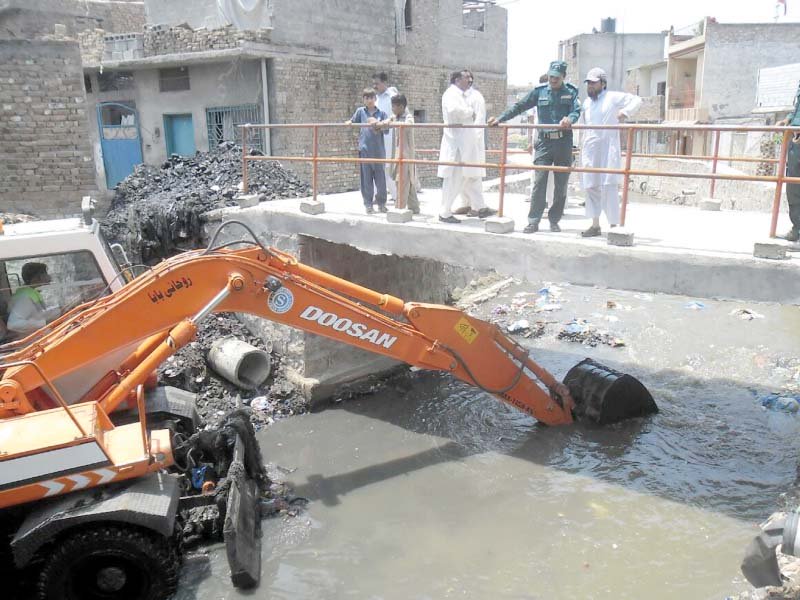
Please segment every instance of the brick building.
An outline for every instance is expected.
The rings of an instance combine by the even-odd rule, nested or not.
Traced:
[[[94,184],[101,192],[110,189],[139,162],[159,164],[171,153],[187,154],[208,149],[223,140],[238,140],[238,123],[342,122],[351,115],[374,71],[387,71],[391,83],[406,94],[419,121],[441,121],[441,96],[448,84],[449,71],[466,67],[472,69],[491,115],[505,106],[507,17],[505,10],[489,2],[453,0],[378,0],[360,3],[355,11],[352,2],[303,0],[148,0],[144,2],[113,2],[65,0],[32,0],[12,11],[0,11],[0,25],[12,24],[20,37],[39,41],[53,32],[55,22],[64,25],[58,32],[73,41],[59,41],[74,54],[79,43],[84,73],[74,71],[71,83],[84,82],[73,94],[75,107],[69,150],[82,166],[80,182],[51,183],[48,191],[66,192],[60,197],[77,197]],[[277,130],[254,141],[267,153],[278,155],[311,155],[311,132]],[[351,165],[322,165],[318,176],[322,192],[357,188],[357,170]],[[353,156],[355,149],[355,131],[328,129],[320,135],[320,155]],[[418,147],[438,148],[440,131],[426,130],[418,136]],[[65,208],[47,205],[47,194],[41,196],[40,213],[63,213]],[[14,193],[32,190],[40,176],[20,182]],[[19,96],[6,94],[16,115]],[[297,162],[292,166],[301,173],[311,170]],[[433,169],[422,169],[423,178],[430,178]],[[87,178],[88,167],[94,169],[94,182]],[[92,10],[75,11],[75,4]]]
[[[223,139],[238,139],[235,125],[246,122],[298,123],[303,122],[341,122],[350,117],[374,71],[387,71],[391,83],[406,94],[419,121],[441,121],[440,100],[452,69],[471,67],[491,113],[504,105],[506,62],[506,11],[489,3],[454,0],[378,0],[358,4],[357,11],[346,1],[278,0],[251,2],[247,11],[240,1],[184,0],[146,0],[146,30],[130,38],[105,39],[102,57],[84,61],[93,91],[89,95],[89,106],[111,101],[135,106],[139,117],[143,161],[153,164],[163,161],[170,152],[184,153],[207,149]],[[256,141],[263,151],[278,155],[311,155],[311,131],[275,130]],[[322,191],[339,191],[357,186],[357,169],[341,165],[321,165],[318,179]],[[327,129],[320,135],[320,154],[327,156],[354,155],[354,131]],[[419,145],[438,148],[439,131],[421,133]],[[103,85],[100,69],[105,80],[117,73],[121,83]],[[302,173],[310,171],[307,165],[295,162],[294,168]]]
[[[87,123],[90,116],[86,101],[80,48],[74,37],[82,32],[100,27],[111,32],[144,25],[144,4],[133,2],[102,2],[66,0],[4,0],[0,5],[0,182],[0,206],[4,210],[23,212],[33,211],[42,216],[61,215],[78,211],[80,196],[97,191],[95,162]]]

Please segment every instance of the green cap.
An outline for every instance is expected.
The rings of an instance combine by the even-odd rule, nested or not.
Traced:
[[[548,74],[549,76],[564,77],[566,76],[567,68],[567,63],[563,61],[552,61],[550,64]]]

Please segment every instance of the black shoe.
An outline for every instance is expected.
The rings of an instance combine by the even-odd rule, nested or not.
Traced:
[[[416,215],[420,214],[420,209],[412,209],[412,214]]]
[[[495,215],[498,211],[494,209],[488,207],[484,207],[478,211],[478,217],[482,219]]]
[[[443,223],[456,224],[460,223],[460,220],[451,215],[451,216],[447,217],[443,217],[439,216],[439,221]]]
[[[553,232],[561,232],[561,230],[560,226],[556,223],[551,222],[550,225],[550,231]]]
[[[368,206],[367,208],[366,206],[366,214],[374,214],[374,210],[372,206]]]
[[[388,210],[385,204],[379,204],[378,206],[378,210],[382,213],[387,213],[388,211]]]
[[[784,239],[791,242],[796,242],[800,240],[800,230],[793,228],[783,236]]]
[[[590,226],[587,230],[581,232],[581,236],[585,238],[592,237],[601,236],[601,228],[598,226]]]
[[[523,233],[533,233],[538,232],[539,228],[539,222],[537,221],[533,221],[535,222],[530,223],[523,229]]]

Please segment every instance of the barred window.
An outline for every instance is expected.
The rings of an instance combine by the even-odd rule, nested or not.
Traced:
[[[98,87],[100,92],[104,92],[124,90],[134,88],[134,77],[132,71],[109,71],[98,74]]]
[[[172,68],[159,69],[159,86],[160,92],[182,91],[190,89],[190,85],[189,72],[187,67],[178,67]]]

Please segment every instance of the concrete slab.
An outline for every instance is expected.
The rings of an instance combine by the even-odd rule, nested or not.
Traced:
[[[794,255],[783,261],[765,261],[753,257],[754,242],[762,241],[769,232],[770,214],[744,211],[708,212],[691,207],[634,202],[628,205],[627,225],[636,231],[635,247],[608,246],[604,237],[583,239],[579,234],[590,225],[579,196],[571,192],[559,234],[544,228],[534,235],[516,231],[500,237],[484,232],[485,225],[479,218],[461,217],[459,224],[443,224],[437,220],[441,193],[439,189],[425,189],[420,195],[421,213],[403,228],[397,228],[378,215],[365,215],[359,191],[325,196],[337,212],[311,217],[300,210],[301,201],[294,199],[264,202],[246,212],[247,220],[257,228],[285,234],[303,234],[339,244],[346,244],[369,253],[419,257],[534,280],[560,281],[630,290],[683,294],[698,297],[800,303],[800,260]],[[527,222],[528,203],[524,194],[506,193],[503,215],[521,223]],[[498,207],[497,192],[484,192],[488,207]],[[600,224],[608,232],[608,224]]]
[[[753,253],[754,257],[759,258],[778,260],[784,260],[788,258],[787,247],[783,244],[767,241],[769,242],[756,242],[754,245],[754,249]]]
[[[313,215],[317,215],[321,214],[325,212],[325,207],[324,203],[320,201],[308,200],[304,200],[300,202],[300,211],[307,214]]]
[[[386,214],[387,222],[390,223],[405,223],[409,222],[413,220],[413,212],[408,209],[404,209],[400,210],[391,210]]]
[[[607,237],[608,244],[613,246],[630,247],[634,245],[634,234],[633,232],[621,227],[617,227],[609,230]]]
[[[513,219],[509,217],[490,217],[485,220],[485,231],[488,233],[493,233],[504,234],[514,232],[515,223]]]
[[[699,206],[700,210],[709,211],[721,211],[722,201],[720,200],[709,198],[705,198],[700,201]]]

